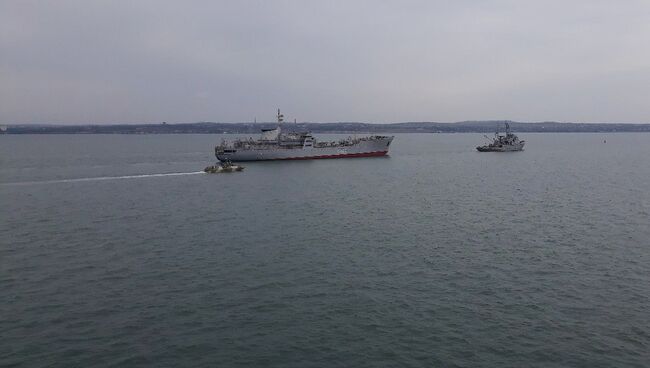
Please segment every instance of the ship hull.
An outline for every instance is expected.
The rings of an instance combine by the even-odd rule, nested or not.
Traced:
[[[387,155],[388,151],[379,151],[375,152],[353,153],[344,154],[324,155],[311,156],[293,157],[288,158],[268,159],[269,160],[300,160],[323,159],[348,158],[374,157],[378,157]]]
[[[525,145],[522,144],[518,145],[505,145],[501,147],[489,146],[480,146],[476,148],[479,152],[502,152],[523,151],[523,146]]]
[[[349,158],[374,157],[385,156],[388,152],[392,137],[386,137],[385,139],[361,141],[349,146],[325,147],[285,148],[243,149],[239,149],[232,152],[217,153],[216,156],[220,161],[229,160],[234,162],[251,161],[301,160],[324,159]]]

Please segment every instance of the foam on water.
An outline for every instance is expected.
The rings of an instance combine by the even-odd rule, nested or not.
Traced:
[[[205,174],[204,170],[194,172],[185,172],[167,173],[147,174],[116,176],[92,177],[81,178],[61,179],[54,180],[32,181],[16,182],[0,183],[0,185],[23,185],[46,184],[66,183],[81,182],[103,181],[108,180],[112,180],[133,179],[157,177],[180,176],[190,175]]]

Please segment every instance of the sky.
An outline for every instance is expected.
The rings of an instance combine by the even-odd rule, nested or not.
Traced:
[[[289,121],[329,122],[350,121],[380,123],[422,121],[449,122],[471,120],[491,120],[650,123],[650,0],[605,1],[597,0],[370,1],[340,0],[253,1],[79,0],[0,0],[0,124],[49,123],[82,124],[184,122],[212,121],[219,122],[273,121],[278,107]]]

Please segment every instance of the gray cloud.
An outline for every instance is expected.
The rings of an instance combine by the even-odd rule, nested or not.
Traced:
[[[421,1],[50,1],[6,0],[0,3],[0,123],[60,122],[77,123],[231,121],[272,120],[275,107],[282,107],[289,117],[304,121],[450,121],[482,119],[637,122],[650,122],[650,48],[650,1],[635,1]]]

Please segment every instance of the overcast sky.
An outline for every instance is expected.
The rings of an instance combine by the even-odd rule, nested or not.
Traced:
[[[547,0],[421,1],[219,1],[59,0],[53,1],[1,0],[0,5],[0,123],[79,123],[235,121],[272,121],[279,106],[288,120],[328,122],[343,121],[383,122],[509,119],[521,121],[650,122],[650,1]]]

